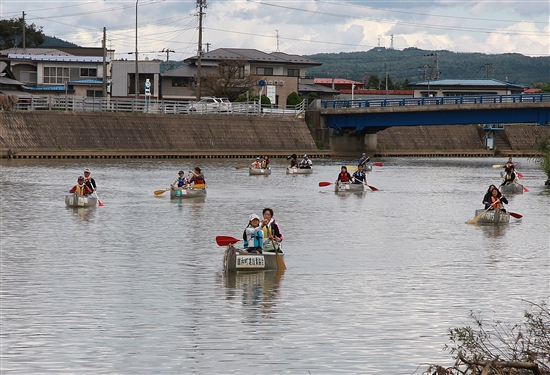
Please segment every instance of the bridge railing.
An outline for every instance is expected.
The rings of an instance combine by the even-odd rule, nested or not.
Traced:
[[[412,98],[390,99],[376,99],[342,100],[321,100],[321,107],[325,109],[350,108],[390,107],[395,106],[419,106],[477,104],[525,103],[550,102],[550,94],[520,94],[516,95],[485,95],[430,97]]]

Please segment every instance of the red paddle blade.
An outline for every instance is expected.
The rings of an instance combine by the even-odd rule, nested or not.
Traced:
[[[104,205],[98,198],[98,206],[104,206]]]
[[[366,185],[373,191],[378,191],[379,189],[373,186],[369,185]]]
[[[328,186],[332,184],[331,182],[319,182],[319,187],[323,187]]]
[[[523,178],[524,177],[522,173],[518,172],[516,172],[516,173],[518,177],[519,178]]]
[[[509,212],[510,215],[515,218],[520,219],[524,216],[522,215],[517,213],[511,212]]]
[[[384,165],[380,162],[377,162],[373,164],[376,166],[381,167]]]
[[[218,245],[219,246],[227,246],[239,242],[240,240],[236,238],[228,236],[217,236],[216,238],[216,242]]]
[[[529,189],[524,186],[523,188],[524,192],[529,192]]]

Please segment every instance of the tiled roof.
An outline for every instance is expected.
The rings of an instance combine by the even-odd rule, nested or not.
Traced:
[[[203,54],[201,60],[243,60],[256,63],[261,62],[281,64],[283,63],[292,64],[310,65],[311,66],[321,65],[321,63],[315,61],[298,55],[291,55],[279,52],[267,53],[254,49],[225,48],[221,48]],[[183,60],[189,62],[198,60],[197,56],[194,56]]]
[[[329,88],[329,87],[317,84],[298,84],[298,91],[301,92],[319,92],[331,94],[338,94],[341,92],[340,91]]]
[[[523,88],[528,86],[524,85],[520,85],[504,81],[493,79],[445,79],[441,80],[428,81],[411,83],[410,82],[410,86],[427,86],[428,84],[431,86],[465,86],[488,87],[508,87]]]
[[[334,84],[345,84],[349,85],[353,84],[360,85],[365,85],[363,84],[365,83],[346,79],[335,78],[334,80]],[[314,82],[317,84],[321,84],[325,85],[328,84],[332,84],[333,80],[332,78],[314,78]]]

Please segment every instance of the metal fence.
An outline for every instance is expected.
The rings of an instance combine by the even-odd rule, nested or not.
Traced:
[[[360,108],[379,107],[402,106],[446,105],[475,104],[489,104],[512,103],[527,103],[550,102],[550,94],[521,94],[519,95],[489,95],[467,96],[424,97],[420,98],[384,99],[338,100],[323,100],[321,106],[323,109],[346,108]]]
[[[28,110],[58,110],[84,112],[116,112],[162,114],[178,114],[183,115],[188,114],[211,115],[244,116],[292,116],[296,117],[302,114],[307,107],[307,99],[295,106],[278,107],[273,105],[260,105],[259,101],[249,102],[234,102],[227,108],[212,108],[206,107],[200,111],[196,111],[196,102],[168,100],[124,98],[96,98],[73,96],[34,96],[30,98],[20,98],[13,109],[21,111]]]

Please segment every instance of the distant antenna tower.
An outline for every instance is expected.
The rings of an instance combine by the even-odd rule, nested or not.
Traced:
[[[279,49],[279,37],[278,30],[276,30],[277,36],[277,47],[276,52],[280,52]]]
[[[378,37],[378,47],[377,51],[381,51],[380,46],[380,37]]]
[[[393,50],[394,48],[394,36],[395,35],[391,34],[391,42],[390,49]]]

